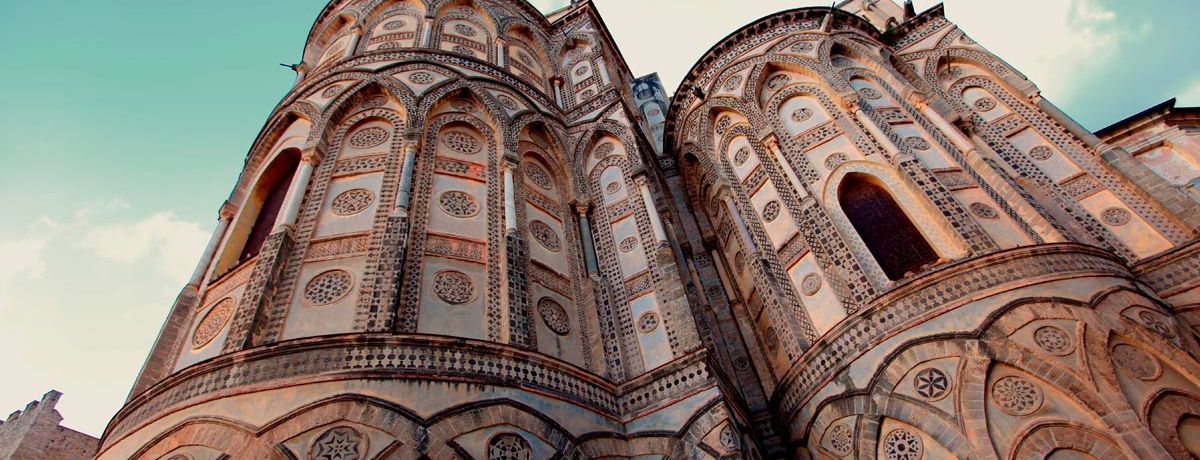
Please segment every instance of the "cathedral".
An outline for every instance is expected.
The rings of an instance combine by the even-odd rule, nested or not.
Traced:
[[[770,14],[731,33],[700,56],[670,97],[656,75],[634,78],[592,1],[581,0],[545,15],[524,0],[332,0],[312,24],[294,85],[269,116],[251,147],[195,272],[178,296],[123,407],[104,430],[97,458],[162,460],[577,459],[1200,459],[1200,111],[1167,101],[1094,133],[1042,98],[1035,83],[957,28],[939,5],[922,12],[890,0],[855,0]]]

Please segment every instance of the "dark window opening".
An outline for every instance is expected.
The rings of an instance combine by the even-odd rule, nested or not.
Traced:
[[[860,175],[851,175],[846,177],[839,188],[838,197],[843,210],[866,245],[889,279],[899,280],[909,273],[918,271],[938,260],[938,256],[917,228],[891,196],[875,181]]]
[[[299,161],[295,155],[281,155],[276,164],[271,167],[280,172],[279,177],[275,178],[274,184],[270,185],[270,189],[261,207],[238,260],[239,264],[258,255],[266,239],[269,235],[279,214]]]

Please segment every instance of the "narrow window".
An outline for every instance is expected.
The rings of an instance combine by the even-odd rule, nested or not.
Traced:
[[[903,278],[907,273],[916,271],[938,260],[937,255],[912,222],[891,196],[877,182],[862,175],[853,174],[847,176],[839,188],[839,201],[845,214],[889,279],[896,280]]]
[[[298,158],[294,155],[281,155],[272,167],[273,177],[264,177],[264,180],[272,180],[271,183],[259,184],[268,192],[257,215],[238,261],[242,262],[258,255],[264,242],[270,234],[282,206],[296,169],[298,165]]]

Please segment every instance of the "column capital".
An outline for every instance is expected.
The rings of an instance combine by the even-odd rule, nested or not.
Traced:
[[[315,149],[312,149],[304,151],[301,158],[301,162],[305,163],[315,168],[317,166],[321,163],[322,159],[322,155]]]

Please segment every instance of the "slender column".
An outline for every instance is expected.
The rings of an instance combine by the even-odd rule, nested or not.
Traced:
[[[505,47],[505,42],[503,38],[498,38],[496,41],[496,54],[497,52],[496,60],[497,66],[504,69],[506,62]]]
[[[858,120],[868,131],[872,136],[876,138],[884,148],[888,155],[893,159],[897,157],[900,151],[899,147],[893,143],[891,139],[883,133],[881,129],[868,117],[863,112],[856,104],[850,109]]]
[[[432,29],[432,23],[437,19],[432,16],[426,16],[423,25],[420,37],[418,39],[417,47],[429,47],[430,45]]]
[[[976,149],[972,143],[960,130],[953,126],[931,107],[927,104],[917,104],[918,109],[926,119],[931,121],[942,133],[949,137],[949,140],[961,151],[965,153]]]
[[[728,211],[738,230],[739,234],[747,246],[749,252],[748,256],[758,257],[759,251],[747,227],[731,197],[725,195],[724,200]]]
[[[551,82],[552,82],[554,91],[554,95],[556,103],[560,108],[564,108],[564,102],[562,94],[562,84],[563,80],[559,77],[551,77]]]
[[[509,163],[504,170],[504,191],[505,213],[505,226],[506,232],[511,232],[516,230],[517,226],[515,196],[513,173],[515,165]]]
[[[348,44],[346,53],[344,58],[348,58],[352,56],[356,53],[356,49],[360,40],[362,36],[362,30],[355,28],[351,33],[351,38]]]
[[[650,219],[652,230],[659,247],[663,247],[669,245],[659,214],[651,196],[648,185],[642,180],[639,185],[643,201]]]
[[[790,162],[783,154],[779,147],[777,139],[771,136],[764,144],[772,155],[779,161],[775,162],[780,165],[784,173],[792,184],[798,196],[797,198],[801,200],[808,197],[809,193],[805,183],[801,182]]]
[[[188,282],[188,286],[199,286],[207,274],[209,270],[211,263],[214,258],[217,248],[222,240],[234,214],[230,205],[227,204],[222,206],[217,224],[204,251],[200,260]]]
[[[579,216],[579,223],[587,268],[590,275],[599,275],[598,267],[590,225],[588,217],[588,204],[577,204],[575,208]]]
[[[285,198],[282,211],[277,218],[272,233],[285,229],[289,229],[295,224],[304,195],[316,164],[320,163],[320,157],[313,149],[304,153],[298,169],[295,174]]]
[[[406,215],[411,197],[411,186],[416,153],[416,140],[408,140],[403,147],[403,156],[404,156],[399,189],[397,196],[396,207],[399,212]]]

